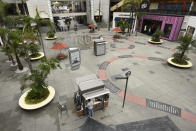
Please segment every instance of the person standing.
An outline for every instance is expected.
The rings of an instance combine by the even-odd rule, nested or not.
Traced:
[[[93,114],[93,101],[90,99],[89,98],[87,106],[88,110],[88,117],[91,118],[92,118]]]
[[[68,30],[69,31],[71,23],[69,19],[67,22],[67,26]]]

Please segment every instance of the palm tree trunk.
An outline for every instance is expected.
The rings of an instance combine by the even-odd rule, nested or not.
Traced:
[[[44,45],[42,37],[41,32],[38,26],[38,35],[39,35],[42,47],[43,49],[45,59],[46,57],[45,46]]]
[[[26,46],[26,43],[22,43],[24,44],[24,48],[26,56],[26,60],[28,64],[31,74],[33,71],[32,65],[29,57],[29,53]]]
[[[181,61],[185,53],[185,51],[182,51],[181,56],[180,54]]]
[[[18,66],[19,71],[20,70],[23,70],[23,66],[20,60],[16,51],[16,49],[14,52]]]
[[[10,60],[11,60],[13,65],[17,64],[16,63],[12,56],[10,54],[9,58],[10,56]]]
[[[24,3],[24,0],[21,0],[23,9],[24,15],[27,16],[27,14]]]

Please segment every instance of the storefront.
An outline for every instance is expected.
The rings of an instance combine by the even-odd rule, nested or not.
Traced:
[[[172,41],[176,41],[178,38],[178,37],[181,27],[183,20],[184,17],[173,16],[169,16],[153,15],[146,15],[142,17],[141,27],[140,28],[140,32],[145,34],[152,35],[157,29],[161,29],[164,33],[164,36],[161,38]]]
[[[113,23],[112,28],[113,28],[117,27],[117,23],[121,20],[124,19],[129,23],[130,22],[134,22],[134,27],[133,27],[135,31],[136,19],[135,21],[135,16],[134,14],[132,18],[130,18],[130,12],[113,12]]]

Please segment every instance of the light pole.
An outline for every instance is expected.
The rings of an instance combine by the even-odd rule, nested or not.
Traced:
[[[124,108],[125,101],[127,89],[128,81],[130,74],[131,76],[131,71],[127,71],[129,72],[125,73],[125,77],[115,77],[115,79],[126,79],[126,83],[124,95],[123,103],[122,107]]]
[[[101,8],[100,10],[101,6],[101,1],[99,0],[99,25],[98,23],[99,27],[98,30],[100,30],[100,22],[101,24],[100,20],[101,22],[100,13]]]

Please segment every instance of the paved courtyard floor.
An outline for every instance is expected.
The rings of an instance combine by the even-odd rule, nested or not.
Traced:
[[[55,57],[59,52],[50,48],[57,42],[62,42],[68,44],[68,47],[77,47],[81,49],[81,64],[79,69],[75,70],[71,70],[69,59],[64,60],[60,62],[62,69],[52,71],[47,80],[49,85],[54,86],[56,93],[54,100],[48,105],[40,109],[33,111],[26,111],[21,109],[18,105],[18,100],[21,95],[20,87],[24,76],[28,74],[28,72],[21,74],[15,74],[16,67],[12,67],[6,62],[7,58],[3,53],[0,53],[0,126],[0,131],[82,131],[88,128],[89,131],[94,128],[87,123],[100,125],[104,125],[102,130],[113,130],[126,131],[125,128],[140,131],[152,129],[153,123],[157,126],[155,120],[162,122],[164,126],[159,125],[161,131],[166,131],[171,130],[175,131],[179,130],[184,131],[196,131],[196,76],[196,50],[190,51],[188,55],[191,59],[194,66],[189,69],[182,69],[176,68],[167,64],[166,59],[170,57],[175,51],[175,47],[180,43],[166,41],[161,45],[152,45],[147,42],[150,37],[139,33],[138,36],[132,35],[116,41],[112,39],[114,32],[103,29],[95,33],[91,34],[88,29],[82,29],[76,32],[72,30],[68,32],[57,32],[58,39],[54,40],[44,40],[44,44],[46,49],[46,57]],[[103,110],[94,112],[93,120],[87,119],[87,116],[77,116],[74,106],[73,99],[73,93],[78,90],[75,82],[75,78],[90,74],[97,74],[98,77],[103,80],[106,86],[111,92],[109,106]],[[93,52],[93,44],[92,39],[96,39],[101,34],[107,42],[106,55],[100,56],[95,56]],[[116,80],[115,76],[124,76],[129,69],[132,73],[129,79],[126,101],[123,109],[122,104],[125,84],[125,80]],[[61,95],[66,95],[68,111],[61,114],[57,108],[58,98]],[[40,62],[36,60],[33,64],[34,69]],[[68,53],[66,49],[61,52]],[[27,64],[22,60],[26,68]],[[169,125],[172,128],[165,128]],[[154,128],[154,130],[158,130],[159,128]]]

